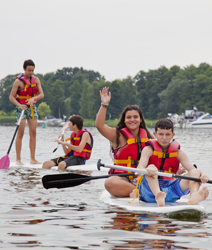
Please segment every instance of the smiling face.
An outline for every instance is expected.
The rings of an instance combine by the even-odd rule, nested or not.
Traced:
[[[138,129],[142,120],[141,119],[139,114],[138,111],[134,110],[130,110],[126,112],[125,118],[124,122],[127,128],[132,131],[133,130]]]
[[[168,145],[169,147],[170,142],[174,136],[176,134],[172,132],[172,129],[163,129],[157,128],[157,130],[158,131],[154,132],[154,135],[160,145],[161,145],[162,149],[167,149]]]

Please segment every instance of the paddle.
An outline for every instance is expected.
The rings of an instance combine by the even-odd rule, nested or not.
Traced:
[[[100,158],[97,163],[97,167],[99,171],[101,167],[111,168],[114,169],[118,169],[133,172],[135,172],[143,175],[148,174],[148,171],[144,169],[133,168],[127,167],[116,165],[106,165],[102,163]],[[198,182],[201,182],[201,179],[199,178],[192,177],[180,175],[167,173],[161,172],[157,172],[158,177],[159,176],[163,176],[171,178],[177,178],[190,180]],[[212,184],[212,180],[210,180],[206,183],[208,183]]]
[[[70,122],[68,122],[65,124],[64,125],[62,129],[62,133],[63,135],[65,131],[69,126]],[[57,145],[53,151],[53,153],[58,149],[59,143],[57,143]],[[58,139],[61,140],[61,137]]]
[[[72,173],[68,173],[70,174],[62,174],[46,175],[42,177],[42,181],[44,188],[48,189],[51,188],[59,188],[57,189],[63,188],[72,187],[80,185],[91,180],[98,179],[107,178],[111,176],[116,176],[114,175],[93,176],[89,176],[78,174]],[[116,175],[121,177],[132,176],[135,174],[133,173],[125,173],[127,174],[122,174]]]
[[[21,121],[25,110],[22,110],[22,112],[20,118],[19,118],[17,126],[11,142],[8,150],[6,155],[0,159],[0,169],[5,169],[9,167],[10,163],[9,157],[9,153],[10,151],[14,140],[19,127]]]

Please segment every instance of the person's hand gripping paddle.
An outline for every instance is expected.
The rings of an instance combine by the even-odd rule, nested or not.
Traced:
[[[19,118],[17,126],[11,142],[8,150],[6,155],[0,159],[0,169],[5,169],[9,167],[10,163],[9,157],[9,153],[11,149],[12,145],[16,135],[21,121],[25,110],[22,110],[22,112],[20,118]]]
[[[68,122],[65,124],[64,125],[62,129],[62,134],[64,134],[64,133],[69,126],[70,122]],[[59,142],[55,148],[54,147],[53,154],[58,148],[59,144]],[[61,137],[58,139],[61,140]]]

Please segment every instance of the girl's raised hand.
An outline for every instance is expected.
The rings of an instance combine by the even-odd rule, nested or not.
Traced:
[[[111,92],[108,92],[109,88],[110,87],[105,87],[101,90],[103,91],[100,91],[101,102],[105,104],[109,104],[109,103],[111,99]]]

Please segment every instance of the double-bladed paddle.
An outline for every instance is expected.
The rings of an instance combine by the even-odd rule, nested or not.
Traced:
[[[8,150],[6,155],[0,159],[0,169],[5,169],[9,167],[10,163],[9,157],[9,153],[11,149],[12,145],[16,135],[21,121],[25,110],[22,110],[22,112],[20,118],[19,118],[17,126],[11,142]]]
[[[62,129],[62,134],[64,134],[64,133],[69,126],[70,122],[68,122],[65,124],[64,125]],[[54,148],[53,153],[58,149],[59,143],[56,144],[58,145]],[[61,140],[61,137],[58,139]]]
[[[100,158],[97,163],[97,167],[99,171],[101,167],[116,169],[127,171],[134,172],[143,175],[148,174],[148,171],[144,169],[133,168],[127,167],[116,165],[106,165],[102,163]],[[176,178],[185,179],[198,182],[201,182],[201,179],[199,178],[192,177],[181,175],[173,174],[162,172],[157,172],[158,177],[159,176],[162,176],[172,178]],[[206,183],[208,183],[212,184],[212,180],[210,180]]]
[[[51,188],[59,188],[57,189],[63,188],[72,187],[80,185],[91,180],[106,178],[107,178],[115,175],[111,175],[93,176],[88,176],[80,174],[70,173],[66,174],[62,174],[46,175],[42,177],[42,181],[44,188],[48,189]],[[127,173],[123,174],[116,175],[122,177],[132,176],[135,174],[133,173]]]

